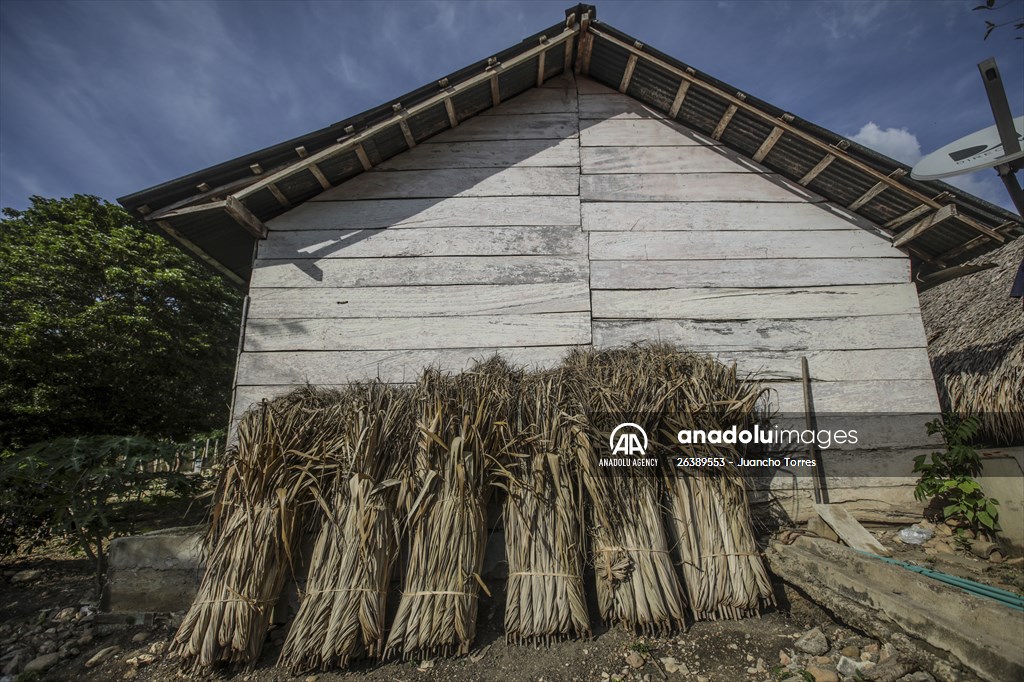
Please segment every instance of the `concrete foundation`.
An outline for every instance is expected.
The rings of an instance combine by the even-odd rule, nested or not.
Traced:
[[[118,538],[111,542],[108,555],[107,583],[101,604],[102,610],[114,613],[143,613],[184,611],[188,608],[195,596],[203,566],[202,537],[197,528],[178,528],[147,535]]]

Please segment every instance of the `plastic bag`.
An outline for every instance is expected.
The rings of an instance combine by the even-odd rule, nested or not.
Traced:
[[[906,544],[915,545],[920,545],[928,541],[934,534],[933,530],[923,528],[915,524],[907,528],[901,529],[898,534],[900,540]]]

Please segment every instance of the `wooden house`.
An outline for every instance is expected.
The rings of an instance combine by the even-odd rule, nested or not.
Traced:
[[[913,182],[906,167],[706,75],[597,20],[594,6],[576,5],[557,23],[492,57],[331,127],[125,197],[120,202],[248,292],[235,387],[234,417],[254,402],[304,383],[336,385],[377,376],[391,383],[413,381],[426,364],[457,370],[496,351],[523,365],[551,365],[573,346],[616,346],[642,340],[661,340],[708,352],[770,382],[781,411],[803,411],[800,357],[807,357],[815,409],[822,412],[897,412],[934,414],[939,408],[915,282],[947,276],[952,269],[1024,233],[1019,217],[939,182]]]

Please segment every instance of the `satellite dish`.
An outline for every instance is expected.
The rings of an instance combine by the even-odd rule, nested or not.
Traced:
[[[1013,125],[1019,142],[1018,151],[1005,155],[997,124],[975,132],[945,146],[921,159],[912,169],[911,177],[917,180],[935,180],[1011,163],[1024,158],[1024,150],[1020,150],[1020,141],[1024,139],[1024,115],[1013,119]]]

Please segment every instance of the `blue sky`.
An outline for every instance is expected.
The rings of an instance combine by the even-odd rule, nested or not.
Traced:
[[[334,123],[494,53],[562,19],[570,0],[558,2],[21,2],[0,2],[0,206],[26,207],[29,195],[60,196],[88,192],[109,200]],[[597,3],[599,19],[744,91],[908,163],[954,139],[993,123],[976,64],[991,55],[998,59],[1014,115],[1024,115],[1024,40],[1008,25],[983,42],[984,20],[1008,21],[1024,14],[1024,0],[1000,0],[997,12],[970,11],[984,0],[771,2],[750,1]],[[1011,205],[993,170],[955,178],[952,183],[1006,207]]]

